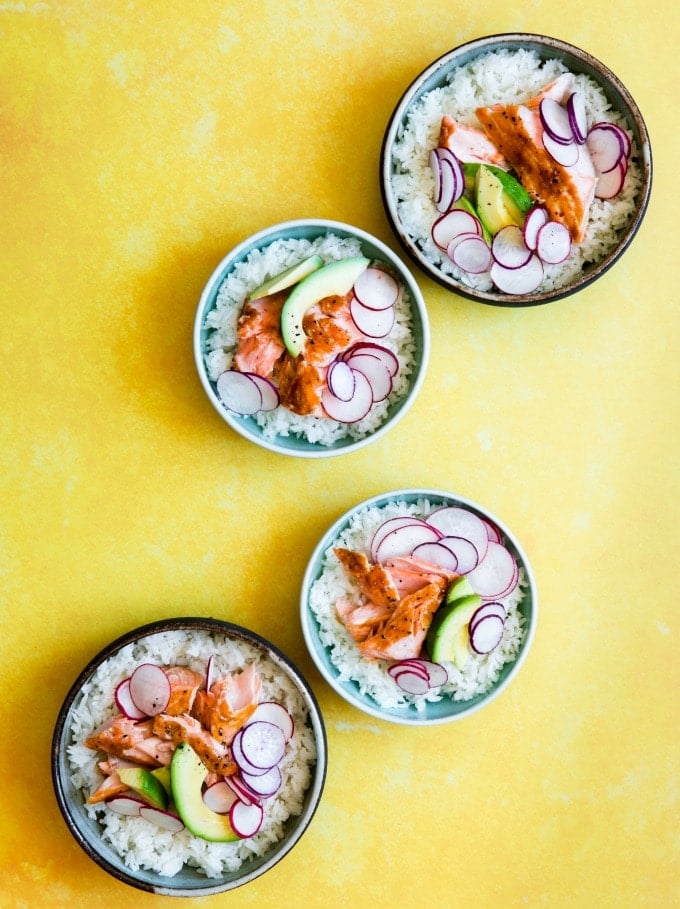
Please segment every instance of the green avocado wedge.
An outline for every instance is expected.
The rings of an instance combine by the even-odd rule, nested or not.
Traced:
[[[468,625],[476,609],[480,606],[482,601],[480,596],[475,593],[457,598],[441,607],[437,611],[426,637],[426,647],[433,661],[438,662],[453,662],[458,669],[463,670],[469,655],[468,637]]]
[[[202,794],[202,785],[208,771],[198,755],[188,743],[184,742],[178,745],[173,754],[170,768],[172,793],[177,812],[187,829],[197,837],[213,842],[231,842],[240,839],[233,830],[229,822],[228,816],[214,812],[205,805]]]
[[[478,172],[481,166],[494,175],[502,185],[504,193],[510,197],[522,214],[526,214],[533,204],[533,200],[527,191],[517,179],[507,171],[493,165],[467,162],[462,165],[467,186],[473,186]]]
[[[160,781],[147,769],[139,767],[133,768],[122,768],[117,772],[122,782],[154,807],[165,810],[168,806],[168,797],[165,789]]]
[[[474,595],[474,591],[467,577],[461,576],[451,582],[447,590],[445,600],[447,605],[468,596]]]
[[[319,255],[313,255],[271,277],[248,294],[247,300],[255,300],[287,289],[305,278],[310,274],[323,266],[323,261]]]
[[[341,259],[327,264],[306,277],[295,286],[284,303],[281,314],[281,333],[285,347],[293,357],[297,357],[303,350],[305,337],[302,321],[307,310],[320,300],[330,296],[338,295],[342,296],[348,293],[361,273],[369,266],[370,259],[360,256]]]

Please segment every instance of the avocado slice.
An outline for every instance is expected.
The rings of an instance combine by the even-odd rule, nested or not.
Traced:
[[[168,796],[161,782],[147,769],[140,767],[136,768],[123,768],[117,771],[122,782],[154,807],[165,810],[168,805]]]
[[[457,600],[474,594],[474,591],[467,577],[463,576],[460,576],[449,585],[446,595],[446,604],[450,604]]]
[[[161,783],[167,794],[170,798],[172,795],[170,773],[170,765],[166,766],[162,766],[157,768],[149,772]]]
[[[302,280],[314,271],[324,266],[321,256],[313,255],[271,277],[248,294],[247,300],[252,300],[276,293],[288,288]]]
[[[359,276],[370,265],[370,259],[360,256],[356,256],[333,261],[314,271],[295,286],[286,300],[281,313],[281,332],[284,344],[291,355],[295,357],[300,354],[304,346],[305,336],[302,324],[303,317],[307,310],[320,300],[330,296],[347,294]]]
[[[469,594],[455,599],[451,602],[439,608],[429,629],[426,638],[426,647],[433,661],[438,662],[448,661],[454,663],[458,669],[463,669],[469,655],[468,640],[468,624],[474,613],[481,604],[481,597],[476,594]]]
[[[482,165],[495,176],[502,184],[505,195],[511,199],[522,214],[526,214],[533,204],[532,198],[524,187],[511,173],[493,165]],[[481,164],[468,162],[462,165],[467,187],[474,187],[476,176]]]
[[[214,842],[231,842],[239,839],[229,823],[228,816],[215,813],[205,805],[202,795],[202,786],[208,771],[196,752],[187,742],[181,742],[174,751],[171,763],[171,784],[176,810],[187,829],[197,837]]]
[[[523,217],[517,208],[505,194],[501,181],[485,165],[481,165],[477,171],[475,200],[478,214],[484,226],[494,235],[504,227],[511,225],[521,226],[523,222]]]
[[[487,244],[491,245],[492,236],[482,221],[476,209],[467,197],[463,196],[451,207],[451,210],[459,209],[460,210],[464,210],[473,215],[479,222],[481,226],[483,236]]]

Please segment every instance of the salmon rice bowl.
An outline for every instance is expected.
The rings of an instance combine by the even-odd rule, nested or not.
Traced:
[[[623,113],[613,109],[602,87],[589,75],[572,73],[560,59],[542,59],[530,48],[489,51],[454,69],[443,84],[426,92],[410,107],[392,148],[391,186],[401,227],[425,258],[442,273],[474,291],[525,295],[554,291],[569,284],[609,255],[634,217],[642,186],[641,157]]]
[[[302,813],[317,756],[308,708],[292,679],[264,652],[247,641],[199,629],[160,631],[127,644],[99,665],[74,702],[66,752],[71,784],[82,796],[88,816],[98,824],[102,837],[133,872],[143,869],[171,878],[187,867],[211,879],[236,871],[257,857],[264,856],[285,834],[287,820]]]
[[[462,703],[489,693],[508,666],[517,660],[528,631],[523,606],[529,579],[498,527],[466,506],[442,504],[423,496],[412,501],[394,500],[384,505],[370,504],[354,513],[322,555],[318,575],[309,585],[307,607],[317,624],[319,640],[341,682],[352,682],[380,708],[388,710],[406,708],[424,711],[428,703],[449,699]]]
[[[343,439],[361,440],[375,432],[388,419],[393,407],[407,395],[416,366],[416,345],[413,335],[412,294],[391,265],[365,257],[360,239],[340,236],[330,231],[314,239],[283,237],[252,251],[225,276],[216,294],[215,305],[204,318],[206,337],[203,355],[206,372],[221,405],[234,417],[251,417],[268,440],[292,435],[328,447]]]

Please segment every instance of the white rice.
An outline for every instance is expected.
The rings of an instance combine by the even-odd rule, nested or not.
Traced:
[[[413,705],[421,711],[428,702],[438,701],[447,697],[457,701],[466,701],[489,690],[498,678],[503,667],[517,657],[524,636],[525,620],[519,608],[525,593],[526,579],[522,568],[518,587],[508,596],[501,600],[507,611],[503,637],[498,647],[487,655],[471,655],[462,671],[450,663],[445,663],[450,680],[439,689],[430,690],[426,695],[414,696],[402,692],[386,672],[387,662],[368,660],[362,657],[353,639],[337,615],[336,604],[343,596],[357,603],[364,602],[332,549],[337,546],[368,553],[372,537],[382,522],[395,516],[413,516],[425,519],[437,506],[425,498],[411,504],[396,501],[381,507],[369,507],[356,513],[325,553],[321,573],[310,587],[309,605],[320,626],[319,636],[323,645],[329,649],[331,661],[339,673],[338,682],[355,681],[363,695],[369,695],[380,707],[391,709]]]
[[[294,718],[295,731],[280,765],[284,783],[276,796],[265,801],[264,821],[259,832],[252,838],[231,843],[213,843],[196,837],[185,829],[178,833],[161,830],[144,819],[117,815],[100,804],[86,805],[88,816],[99,821],[102,838],[109,842],[131,870],[147,869],[165,876],[175,876],[186,864],[211,878],[237,870],[252,857],[264,855],[283,835],[286,819],[301,814],[305,792],[310,784],[312,767],[317,757],[312,729],[307,722],[307,707],[293,681],[262,652],[248,643],[196,630],[156,633],[125,647],[102,664],[86,684],[74,705],[67,754],[72,773],[70,778],[73,785],[85,798],[101,783],[102,777],[96,766],[102,755],[81,744],[96,728],[117,711],[113,699],[114,688],[142,662],[148,661],[166,665],[183,665],[203,674],[209,657],[213,656],[216,676],[243,669],[249,662],[256,665],[262,681],[261,700],[274,700],[285,706]]]
[[[205,363],[209,378],[214,382],[222,372],[230,367],[237,347],[237,326],[238,318],[248,293],[272,276],[314,254],[319,255],[325,263],[362,254],[360,240],[340,237],[330,232],[312,241],[301,239],[277,240],[267,246],[253,251],[231,271],[219,288],[215,306],[206,316],[205,326],[209,331],[206,346]],[[361,439],[376,431],[386,419],[388,409],[406,395],[415,361],[415,345],[412,333],[412,299],[407,287],[400,281],[401,293],[395,308],[395,325],[388,337],[373,340],[392,351],[398,358],[399,368],[391,394],[385,401],[374,404],[367,416],[358,422],[348,424],[310,415],[301,416],[281,406],[270,412],[260,412],[254,416],[266,439],[295,435],[305,438],[310,442],[328,446],[343,438]]]
[[[524,103],[568,68],[556,59],[542,61],[534,50],[521,49],[516,51],[501,50],[482,55],[451,73],[445,85],[427,92],[410,108],[403,130],[394,143],[392,154],[392,187],[401,224],[425,257],[444,273],[472,288],[488,292],[493,286],[488,274],[472,275],[459,269],[431,239],[431,226],[439,214],[433,201],[434,185],[429,160],[429,151],[437,145],[442,116],[446,113],[461,123],[480,127],[475,108],[497,104]],[[622,191],[612,200],[593,200],[584,242],[573,245],[569,259],[558,265],[546,265],[544,279],[538,291],[546,291],[561,287],[579,277],[587,264],[600,262],[613,250],[634,213],[636,201],[641,185],[641,173],[636,159],[637,150],[624,116],[612,108],[600,86],[588,75],[574,74],[574,87],[583,95],[590,125],[606,119],[625,129],[632,143],[628,172]]]

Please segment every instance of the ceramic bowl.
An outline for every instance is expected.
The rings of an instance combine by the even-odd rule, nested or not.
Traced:
[[[535,579],[528,559],[515,535],[500,519],[479,504],[456,494],[434,489],[403,489],[380,494],[359,503],[338,518],[320,540],[309,561],[303,580],[300,605],[302,630],[306,645],[320,673],[337,694],[352,706],[373,717],[393,723],[414,726],[425,726],[447,723],[470,716],[496,699],[516,677],[529,652],[536,631],[538,603]],[[351,538],[357,546],[356,528],[365,541],[369,539],[380,521],[391,516],[417,513],[421,517],[442,506],[455,506],[470,511],[500,533],[503,544],[513,556],[522,578],[521,597],[515,618],[521,634],[513,630],[515,643],[511,658],[489,675],[495,680],[485,690],[467,699],[456,699],[451,692],[436,699],[421,699],[420,708],[414,702],[388,705],[383,693],[389,694],[390,702],[398,691],[387,672],[389,661],[371,662],[370,671],[376,675],[360,677],[362,660],[351,641],[339,634],[340,624],[335,612],[335,597],[343,595],[336,581],[317,583],[328,565],[327,558],[339,539],[344,547]],[[381,691],[381,704],[374,694]]]
[[[652,180],[652,156],[647,128],[634,99],[615,74],[589,53],[558,39],[534,34],[511,33],[493,35],[470,41],[439,57],[417,76],[405,90],[391,117],[383,139],[380,164],[380,182],[385,210],[395,234],[408,257],[430,277],[445,288],[463,297],[486,304],[520,307],[548,303],[579,291],[600,277],[615,264],[631,243],[644,217],[650,196]],[[445,90],[454,72],[490,52],[529,50],[536,53],[540,61],[559,60],[574,74],[587,74],[601,87],[613,110],[621,114],[625,121],[623,125],[633,139],[632,161],[637,167],[629,166],[627,181],[631,188],[632,210],[617,230],[615,243],[605,257],[595,264],[588,264],[578,250],[572,252],[581,264],[571,271],[568,283],[560,287],[554,279],[530,294],[502,293],[485,277],[485,284],[477,278],[466,277],[449,263],[446,252],[437,249],[430,234],[431,225],[439,214],[432,198],[434,190],[428,160],[430,148],[423,148],[423,155],[419,162],[406,165],[395,152],[395,144],[399,148],[414,111],[422,112],[426,94]],[[426,216],[416,227],[405,200],[412,190],[404,188],[405,173],[424,188],[419,204],[425,206]],[[423,127],[416,141],[432,147],[437,144],[441,117],[439,101],[426,112],[427,128]],[[503,103],[511,103],[515,98],[503,97]],[[427,104],[438,98],[436,94],[428,97]],[[546,266],[546,275],[556,269]]]
[[[245,239],[229,252],[215,269],[201,296],[194,324],[194,356],[200,380],[209,400],[226,423],[244,438],[272,452],[302,458],[323,458],[353,452],[383,437],[406,413],[415,400],[425,376],[429,357],[430,341],[428,317],[421,291],[408,268],[390,248],[377,238],[356,227],[330,220],[316,219],[300,219],[271,226]],[[265,435],[257,416],[240,416],[226,408],[217,394],[215,375],[209,375],[206,360],[211,329],[206,324],[206,318],[216,309],[220,289],[227,278],[247,260],[277,241],[287,240],[312,242],[331,233],[342,240],[351,239],[358,241],[362,255],[376,262],[385,264],[400,280],[410,297],[413,349],[413,369],[404,388],[389,397],[389,406],[380,423],[369,433],[359,437],[346,434],[329,444],[312,438],[313,429],[304,437],[300,432],[283,434],[279,423],[276,436]]]
[[[308,684],[293,663],[275,646],[253,632],[234,624],[207,618],[190,617],[158,621],[130,631],[106,646],[86,665],[73,684],[59,712],[54,731],[51,754],[52,779],[58,805],[68,828],[76,841],[93,861],[116,879],[141,890],[166,896],[194,897],[218,893],[236,888],[258,878],[286,856],[305,833],[318,806],[324,786],[327,762],[326,733],[317,702]],[[305,734],[316,749],[316,762],[311,767],[309,784],[302,798],[302,810],[297,816],[291,814],[284,823],[282,837],[262,854],[242,863],[239,870],[210,877],[185,863],[177,873],[166,875],[143,869],[128,867],[111,843],[102,836],[103,828],[99,820],[88,813],[84,803],[87,794],[74,782],[74,769],[68,757],[68,749],[74,745],[73,726],[83,698],[94,698],[92,683],[103,664],[119,656],[139,652],[139,646],[158,648],[158,663],[174,650],[175,643],[165,639],[174,632],[187,632],[214,640],[216,635],[222,647],[242,648],[245,644],[272,663],[290,689],[296,690],[306,715]],[[153,832],[156,828],[144,821],[145,827]]]

